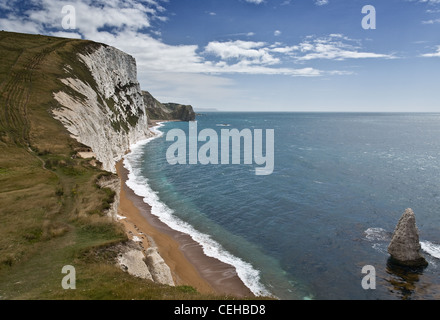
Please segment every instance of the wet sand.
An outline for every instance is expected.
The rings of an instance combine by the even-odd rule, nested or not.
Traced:
[[[212,293],[229,295],[241,298],[246,297],[254,297],[251,291],[244,284],[238,276],[234,267],[218,260],[205,255],[201,246],[188,235],[172,229],[151,214],[151,207],[147,204],[129,188],[124,184],[127,179],[128,171],[120,161],[116,166],[121,182],[119,214],[123,217],[120,221],[125,227],[130,239],[136,236],[142,243],[142,247],[156,246],[160,254],[171,269],[176,285],[190,285],[202,293]]]

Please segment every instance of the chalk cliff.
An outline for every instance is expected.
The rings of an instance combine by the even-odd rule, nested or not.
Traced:
[[[54,97],[61,106],[52,111],[55,118],[61,121],[75,139],[91,148],[102,165],[103,169],[112,172],[116,172],[115,163],[121,159],[125,152],[129,149],[130,145],[151,135],[147,125],[148,118],[139,84],[137,80],[137,72],[135,59],[129,55],[115,48],[100,44],[92,43],[85,52],[77,53],[78,58],[84,65],[89,74],[79,76],[76,72],[69,72],[70,66],[66,64],[65,69],[70,76],[61,80],[65,86],[64,90],[54,93]]]
[[[84,52],[77,53],[77,57],[84,67],[80,73],[66,64],[65,71],[69,76],[59,80],[65,85],[63,90],[54,93],[55,100],[59,103],[59,107],[52,110],[53,116],[63,123],[73,138],[91,149],[104,170],[116,173],[115,165],[129,149],[131,145],[152,135],[148,128],[148,116],[144,99],[137,77],[136,63],[133,57],[115,48],[103,44],[91,43]],[[173,286],[174,282],[170,270],[155,248],[150,248],[145,252],[140,248],[133,245],[122,250],[118,259],[119,265],[126,271],[135,276],[163,284]],[[100,186],[112,189],[116,193],[115,201],[108,211],[109,216],[116,218],[118,211],[120,186],[118,178],[110,177],[104,177],[97,182]],[[155,99],[151,95],[151,100],[145,103],[154,103]]]

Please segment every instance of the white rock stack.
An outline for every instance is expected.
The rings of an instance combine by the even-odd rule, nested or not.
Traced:
[[[406,209],[406,210],[398,222],[396,227],[390,244],[388,248],[388,252],[391,256],[391,261],[396,264],[411,267],[422,267],[428,264],[424,257],[420,253],[421,247],[419,239],[419,232],[416,223],[415,215],[412,209]]]

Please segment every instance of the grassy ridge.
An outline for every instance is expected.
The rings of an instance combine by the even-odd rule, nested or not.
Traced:
[[[104,249],[127,239],[120,225],[110,221],[102,212],[112,200],[113,193],[97,187],[96,181],[100,175],[107,174],[90,165],[87,160],[72,158],[76,149],[83,147],[69,135],[61,123],[53,119],[50,112],[52,108],[58,107],[52,93],[62,89],[62,84],[58,79],[74,74],[86,82],[93,84],[93,79],[88,71],[76,58],[76,53],[89,49],[94,44],[86,41],[4,32],[0,33],[0,139],[0,299],[175,299],[212,298],[211,296],[201,295],[191,288],[183,287],[172,288],[155,284],[129,276],[112,263],[112,252]],[[62,290],[61,281],[64,276],[61,272],[63,265],[75,265],[77,277],[77,290]],[[65,68],[67,64],[73,69]]]

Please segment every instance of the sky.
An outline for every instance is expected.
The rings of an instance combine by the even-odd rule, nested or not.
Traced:
[[[0,29],[8,31],[87,39],[112,45],[136,58],[138,70],[138,79],[143,90],[147,90],[160,101],[190,104],[196,109],[208,108],[224,111],[379,112],[440,112],[440,0],[126,0],[7,0],[0,0]]]

